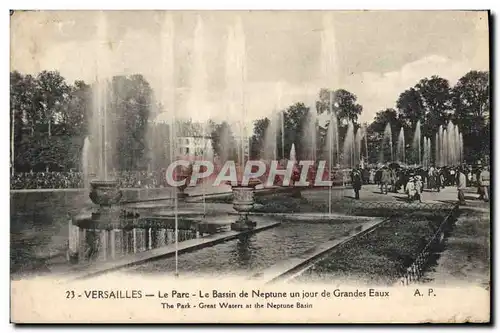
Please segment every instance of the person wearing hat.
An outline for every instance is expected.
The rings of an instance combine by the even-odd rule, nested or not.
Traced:
[[[461,166],[458,170],[457,179],[457,188],[459,204],[462,205],[466,205],[464,192],[466,188],[466,176]]]
[[[351,178],[352,186],[354,190],[355,194],[355,199],[359,200],[360,199],[359,192],[362,186],[362,177],[360,169],[359,171],[359,166],[356,166],[351,172]]]
[[[489,202],[490,192],[490,175],[489,166],[486,165],[480,173],[479,178],[479,185],[481,189],[482,198],[485,202]]]
[[[415,186],[415,179],[413,175],[410,175],[408,182],[406,185],[406,192],[408,196],[408,201],[411,202],[413,201],[417,192]]]
[[[414,179],[415,186],[415,199],[417,199],[420,203],[421,201],[421,194],[423,190],[423,185],[422,178],[420,175],[416,175]]]

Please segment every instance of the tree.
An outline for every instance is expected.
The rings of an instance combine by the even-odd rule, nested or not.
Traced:
[[[215,125],[214,129],[211,134],[211,137],[214,150],[215,153],[223,162],[229,160],[236,160],[237,156],[237,144],[230,126],[227,122],[223,122]]]
[[[490,92],[489,81],[489,73],[484,71],[470,71],[458,80],[452,91],[452,105],[455,112],[454,119],[459,127],[463,134],[464,148],[464,156],[476,160],[489,153],[491,137],[490,136],[490,105],[489,96]]]
[[[301,140],[300,136],[303,131],[302,127],[308,117],[309,109],[302,103],[296,103],[287,108],[284,114],[284,148],[282,144],[281,133],[278,135],[277,142],[277,149],[279,158],[289,158],[289,153],[294,143],[296,147],[296,153],[299,160],[303,156],[302,152],[304,147],[300,144]],[[283,157],[283,149],[285,155]]]
[[[67,84],[58,71],[42,71],[37,75],[36,82],[37,87],[34,98],[35,107],[39,115],[38,117],[42,120],[43,131],[46,131],[49,137],[52,135],[52,125],[55,123],[61,123],[61,121],[64,117],[63,114],[66,110],[65,106],[68,100],[71,89]]]
[[[321,89],[319,93],[319,100],[316,105],[319,114],[325,112],[329,112],[330,109],[336,110],[339,120],[339,124],[346,125],[350,121],[357,123],[358,118],[363,109],[361,105],[357,103],[357,99],[356,95],[344,89],[340,89],[333,91],[326,89]]]
[[[22,147],[20,144],[23,138],[24,121],[25,115],[30,111],[31,101],[28,96],[30,90],[33,88],[26,85],[27,81],[23,75],[16,71],[17,72],[11,72],[10,77],[10,113],[11,149],[10,149],[12,168],[15,169],[18,160],[21,160],[17,157],[23,152],[18,149]]]
[[[377,112],[375,118],[372,123],[368,126],[368,130],[372,132],[384,134],[383,133],[387,124],[389,124],[393,130],[399,129],[401,126],[401,122],[399,118],[398,114],[396,110],[392,108],[388,108],[384,110]]]
[[[415,127],[418,121],[423,119],[425,111],[422,99],[420,94],[417,89],[411,88],[401,93],[398,99],[396,104],[402,123],[406,128],[410,129]]]
[[[432,76],[430,79],[426,78],[420,80],[416,87],[421,97],[423,108],[424,108],[423,119],[420,119],[423,126],[421,135],[430,137],[437,131],[440,125],[444,125],[446,122],[448,113],[451,111],[451,91],[449,83],[446,79],[436,76]]]
[[[113,157],[114,166],[121,170],[132,170],[145,169],[149,163],[146,154],[147,149],[146,136],[149,116],[149,112],[152,106],[153,94],[152,90],[149,84],[142,75],[134,75],[130,76],[115,76],[112,80],[109,94],[107,111],[110,124],[108,128],[108,140],[110,144],[115,143],[113,148],[115,153]],[[93,120],[99,124],[103,120],[96,117]]]
[[[91,115],[92,92],[91,87],[83,81],[77,80],[71,88],[70,95],[65,111],[62,114],[62,122],[66,125],[64,129],[65,134],[79,136],[84,136],[88,131],[88,122],[87,118],[90,113]]]
[[[262,150],[264,146],[264,142],[266,131],[270,123],[269,118],[265,118],[259,119],[254,122],[253,134],[251,138],[250,147],[250,154],[252,158],[257,159],[262,156]]]
[[[385,162],[385,156],[390,156],[391,153],[387,146],[383,146],[383,137],[387,124],[390,125],[392,137],[392,143],[396,142],[402,123],[396,110],[391,108],[390,108],[377,112],[377,113],[373,122],[369,125],[367,129],[368,144],[369,160],[374,161],[381,158],[379,153],[383,151],[383,157],[381,162]]]

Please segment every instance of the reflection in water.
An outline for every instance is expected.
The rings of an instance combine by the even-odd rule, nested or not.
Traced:
[[[346,232],[359,226],[362,222],[312,223],[284,221],[280,226],[259,232],[251,235],[241,236],[237,239],[183,254],[178,257],[178,269],[181,274],[199,274],[220,276],[230,274],[246,276],[266,268],[281,260],[297,256],[310,249],[330,239],[344,236]],[[175,260],[171,258],[162,259],[129,268],[127,271],[142,274],[146,273],[171,274],[175,273]]]
[[[82,262],[99,260],[102,261],[113,259],[129,254],[142,252],[173,244],[175,243],[175,231],[172,229],[158,228],[134,228],[136,229],[120,230],[79,230],[83,248],[80,250]],[[194,230],[179,230],[179,242],[190,240],[200,237],[198,233]]]
[[[247,235],[240,235],[236,244],[236,249],[235,253],[237,256],[237,262],[242,266],[248,266],[249,262],[251,261],[252,253],[252,235],[251,235],[245,234]]]

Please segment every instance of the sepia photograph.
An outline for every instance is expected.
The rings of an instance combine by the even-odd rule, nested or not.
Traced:
[[[11,323],[30,323],[490,323],[491,257],[492,137],[490,131],[490,12],[485,10],[358,10],[346,11],[334,10],[127,10],[11,10],[10,17],[10,255]]]

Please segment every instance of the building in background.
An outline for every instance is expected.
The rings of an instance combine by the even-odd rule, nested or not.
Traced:
[[[177,136],[176,148],[176,159],[185,159],[190,160],[206,158],[207,159],[213,159],[214,151],[211,137],[207,136],[197,135],[192,135],[190,136]]]

